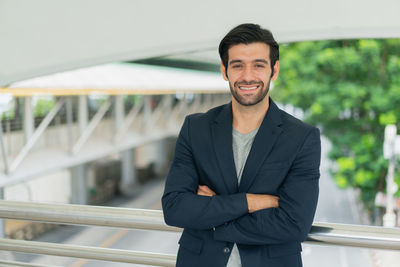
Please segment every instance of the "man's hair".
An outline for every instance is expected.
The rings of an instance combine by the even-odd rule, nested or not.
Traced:
[[[269,30],[261,28],[258,24],[245,23],[237,26],[230,31],[221,41],[219,47],[219,51],[220,57],[224,66],[227,72],[228,59],[228,52],[229,48],[235,45],[242,44],[246,44],[246,45],[257,42],[261,42],[269,45],[270,49],[270,55],[271,69],[273,73],[273,68],[277,60],[279,60],[279,45],[275,40],[272,34]]]

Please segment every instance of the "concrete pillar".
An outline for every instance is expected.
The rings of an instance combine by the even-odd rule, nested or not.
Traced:
[[[0,238],[4,238],[6,237],[5,226],[5,221],[4,219],[0,219]],[[0,188],[0,200],[3,200],[4,198],[4,189],[2,188]]]
[[[88,105],[87,96],[83,95],[84,96],[79,96],[78,118],[79,127],[79,131],[81,135],[82,134],[86,128],[88,123]]]
[[[157,141],[156,146],[156,155],[155,160],[154,171],[158,177],[159,176],[165,175],[167,167],[168,161],[167,155],[168,153],[168,144],[167,139],[161,139]]]
[[[87,195],[87,181],[86,164],[82,163],[82,164],[70,168],[71,182],[71,204],[87,204],[88,200]],[[84,132],[87,126],[88,122],[88,105],[87,96],[79,96],[78,115],[78,121],[80,136]]]
[[[165,95],[164,97],[168,98],[167,99],[166,105],[162,116],[163,120],[159,123],[163,126],[167,128],[171,126],[170,119],[171,121],[172,113],[173,109],[174,95]]]
[[[32,135],[33,135],[35,127],[34,126],[34,117],[32,101],[32,97],[24,97],[24,108],[23,117],[24,115],[23,122],[23,126],[25,138],[25,142],[26,144]]]
[[[87,196],[87,189],[86,176],[87,178],[86,172],[86,168],[85,164],[82,164],[77,166],[70,168],[71,180],[71,204],[79,204],[83,205],[87,204],[88,201]]]
[[[6,150],[3,137],[3,130],[1,118],[0,119],[0,151],[1,149],[0,154],[3,160],[4,168],[4,173],[7,174],[8,174],[8,163]]]
[[[134,193],[135,187],[137,183],[136,168],[134,164],[134,149],[130,149],[125,151],[121,152],[121,179],[119,187],[121,193],[125,195],[130,195]]]
[[[114,119],[115,126],[114,124],[116,132],[118,132],[118,130],[120,130],[124,122],[124,115],[125,117],[124,106],[123,97],[122,95],[118,95],[114,97],[114,115],[115,121]]]
[[[145,132],[149,131],[151,129],[152,121],[152,97],[151,95],[148,95],[144,96],[144,110],[143,112],[144,126],[143,128]]]
[[[70,96],[68,96],[66,100],[66,110],[67,128],[67,137],[69,150],[72,154],[72,149],[74,141],[73,128],[73,112],[72,97]]]

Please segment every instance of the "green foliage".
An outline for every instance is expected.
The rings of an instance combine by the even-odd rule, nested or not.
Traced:
[[[54,106],[55,105],[54,100],[50,99],[38,99],[34,107],[34,116],[37,117],[42,117],[46,115]]]
[[[2,113],[1,116],[1,120],[10,120],[15,118],[15,111],[13,109],[9,109],[11,110],[8,110]]]
[[[134,105],[138,104],[141,99],[144,96],[138,95],[126,95],[128,96],[124,96],[124,101],[129,104]]]
[[[396,124],[399,128],[400,124],[400,39],[380,40],[360,40],[328,41],[294,43],[281,47],[280,75],[271,94],[278,102],[289,103],[302,109],[306,115],[306,121],[312,124],[320,126],[324,135],[332,142],[332,148],[328,156],[337,163],[335,169],[331,171],[338,186],[343,188],[350,187],[361,188],[361,197],[367,208],[372,208],[376,192],[385,190],[385,179],[387,168],[387,162],[383,157],[383,151],[384,129],[387,124]],[[396,183],[400,184],[400,177],[397,173]]]

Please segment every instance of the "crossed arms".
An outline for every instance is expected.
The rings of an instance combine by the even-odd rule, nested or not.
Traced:
[[[265,194],[255,194],[247,193],[246,196],[249,214],[263,209],[272,208],[277,208],[279,205],[278,201],[279,197],[277,196]],[[199,185],[197,193],[199,195],[212,197],[216,195],[216,193],[207,186],[205,185]]]
[[[188,130],[188,123],[186,118],[176,145],[175,157],[168,175],[162,200],[165,222],[169,225],[185,228],[201,230],[208,230],[215,229],[213,235],[215,240],[254,245],[277,244],[289,242],[299,242],[304,241],[311,227],[316,207],[318,196],[319,162],[320,158],[320,140],[318,128],[310,128],[283,183],[278,191],[278,196],[244,193],[239,193],[228,195],[217,195],[208,187],[199,185],[199,178],[192,152]]]

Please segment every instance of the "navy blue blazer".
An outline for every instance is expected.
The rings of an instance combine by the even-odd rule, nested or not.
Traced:
[[[278,108],[271,99],[270,106],[255,138],[244,168],[240,185],[239,186],[234,163],[232,145],[232,108],[231,103],[211,109],[207,113],[190,115],[186,117],[176,144],[174,159],[167,177],[162,202],[165,222],[169,225],[184,228],[179,244],[176,266],[193,267],[221,267],[226,265],[234,243],[237,243],[243,267],[302,267],[301,254],[301,242],[305,240],[312,224],[317,204],[320,157],[320,134],[318,129],[302,122]],[[279,208],[270,208],[252,213],[248,212],[246,193],[279,195]],[[211,197],[197,195],[198,185],[207,185],[218,195]]]

